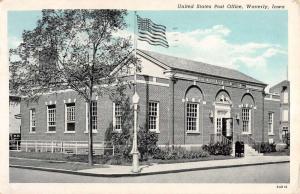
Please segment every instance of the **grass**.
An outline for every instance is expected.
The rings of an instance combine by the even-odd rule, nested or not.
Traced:
[[[48,168],[59,169],[75,171],[93,168],[105,168],[105,166],[103,165],[90,166],[86,163],[78,163],[72,162],[72,163],[64,161],[55,161],[51,160],[51,161],[44,160],[40,161],[42,160],[23,159],[10,158],[9,163],[10,161],[10,165],[30,166],[37,167]]]
[[[190,159],[183,159],[169,160],[165,160],[151,159],[148,161],[146,162],[151,163],[165,164],[176,163],[182,163],[191,162],[204,161],[217,160],[234,159],[236,158],[232,156],[216,155],[211,155],[207,157],[206,157]]]
[[[67,165],[67,162],[76,162],[87,163],[88,159],[87,155],[71,155],[60,153],[33,152],[10,152],[10,157],[20,158],[35,159],[48,160],[50,161],[46,164],[49,168],[54,167],[58,168],[58,166],[61,166],[64,170],[64,166]],[[224,156],[222,155],[214,156],[210,156],[201,158],[189,159],[164,160],[158,159],[150,159],[147,161],[141,161],[141,164],[145,164],[156,163],[160,164],[175,163],[193,162],[200,161],[216,160],[229,159],[234,159],[234,157],[230,156]],[[112,159],[108,158],[110,157],[98,156],[94,156],[94,163],[97,164],[103,164],[126,165],[131,165],[131,161],[125,161],[121,159],[120,160]],[[85,168],[89,166],[79,166],[75,164],[72,168]],[[13,162],[21,165],[22,161],[14,159]],[[41,164],[37,162],[37,165],[41,165]],[[25,164],[22,165],[26,165],[26,162]],[[59,161],[57,162],[54,161]]]
[[[39,152],[18,152],[10,151],[9,156],[10,154],[10,157],[26,158],[33,159],[40,159],[51,160],[68,161],[67,159],[67,155],[66,154],[58,153],[53,153]]]
[[[282,151],[274,152],[264,153],[264,156],[289,156],[290,154],[290,149],[285,149]]]
[[[78,155],[72,154],[56,153],[38,152],[12,152],[12,151],[8,154],[10,154],[10,157],[23,158],[34,159],[49,160],[56,161],[75,162],[88,163],[88,155]],[[103,158],[103,156],[97,156],[94,156],[94,163],[101,164],[107,163],[106,162]]]

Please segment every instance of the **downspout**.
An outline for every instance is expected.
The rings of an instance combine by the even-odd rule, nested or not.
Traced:
[[[262,113],[262,142],[264,142],[264,129],[265,127],[264,118],[265,114],[264,116],[265,112],[264,114],[265,110],[265,90],[264,92],[265,88],[264,88],[262,93],[263,105],[262,110],[263,108]]]
[[[186,104],[185,100],[186,100],[185,98],[183,103],[184,109],[184,122],[183,137],[183,143],[185,146],[186,138]]]
[[[169,119],[169,143],[173,149],[174,145],[174,127],[174,86],[175,80],[174,75],[172,72],[169,77],[169,88],[170,86],[169,98],[170,102],[169,103],[169,112],[170,110]]]

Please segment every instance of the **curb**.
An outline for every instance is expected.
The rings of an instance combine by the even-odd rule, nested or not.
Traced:
[[[9,165],[9,167],[16,168],[26,169],[35,170],[46,171],[51,172],[55,172],[69,174],[85,176],[100,177],[128,177],[143,176],[161,174],[166,174],[184,172],[202,170],[218,169],[223,168],[241,167],[246,166],[265,165],[270,164],[287,163],[291,162],[288,160],[284,160],[286,161],[270,162],[259,163],[245,164],[240,164],[224,166],[220,166],[202,167],[193,168],[185,169],[180,169],[170,170],[151,172],[132,173],[112,174],[102,174],[85,172],[81,172],[68,170],[62,169],[47,168],[39,167],[28,166],[14,165]]]

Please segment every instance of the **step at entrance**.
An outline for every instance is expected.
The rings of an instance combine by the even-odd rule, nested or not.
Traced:
[[[263,154],[264,153],[260,153],[247,144],[244,144],[245,148],[244,146],[245,156],[262,156]]]

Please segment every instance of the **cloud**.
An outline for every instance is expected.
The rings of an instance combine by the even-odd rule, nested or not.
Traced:
[[[170,46],[169,48],[157,47],[147,44],[146,42],[138,41],[138,48],[157,52],[173,56],[175,56],[203,62],[224,67],[236,69],[266,83],[273,85],[278,82],[286,78],[286,73],[284,73],[286,65],[281,65],[287,63],[284,58],[287,58],[287,51],[277,44],[272,44],[265,42],[258,42],[252,41],[240,43],[235,43],[230,40],[231,30],[227,27],[223,25],[216,25],[209,28],[201,29],[196,29],[192,31],[182,32],[167,32],[167,39]],[[118,34],[123,37],[131,36],[133,41],[133,33],[125,30],[118,32]]]
[[[288,54],[280,46],[267,43],[256,42],[234,43],[230,42],[229,38],[231,31],[229,28],[223,25],[215,25],[211,27],[203,29],[196,29],[192,31],[182,32],[174,32],[176,31],[167,32],[167,37],[170,47],[171,48],[166,49],[158,47],[154,47],[142,41],[138,41],[138,48],[147,50],[151,50],[175,56],[186,58],[211,64],[235,69],[239,69],[243,67],[259,69],[268,65],[268,60],[273,57],[279,54]],[[125,30],[117,31],[117,36],[126,37],[130,36],[133,40],[134,34]]]
[[[235,58],[233,62],[236,64],[240,65],[238,66],[242,66],[244,65],[251,68],[261,68],[266,66],[267,64],[266,58],[261,56],[253,57],[241,56],[236,58]]]
[[[278,54],[287,54],[287,52],[279,49],[273,48],[268,48],[263,54],[263,55],[265,58],[269,58]]]
[[[186,33],[188,35],[196,37],[194,36],[202,37],[200,36],[214,35],[225,36],[229,35],[231,31],[229,31],[231,30],[222,25],[216,25],[211,28],[205,29],[197,29],[193,31]]]
[[[169,54],[200,61],[215,65],[237,69],[243,66],[258,68],[266,66],[268,63],[268,59],[279,54],[286,54],[286,51],[283,50],[277,45],[266,43],[251,42],[241,43],[230,43],[228,36],[232,33],[230,29],[223,25],[215,25],[210,28],[204,29],[198,29],[187,32],[170,32],[166,34],[171,47],[168,52],[166,49],[163,53]]]

